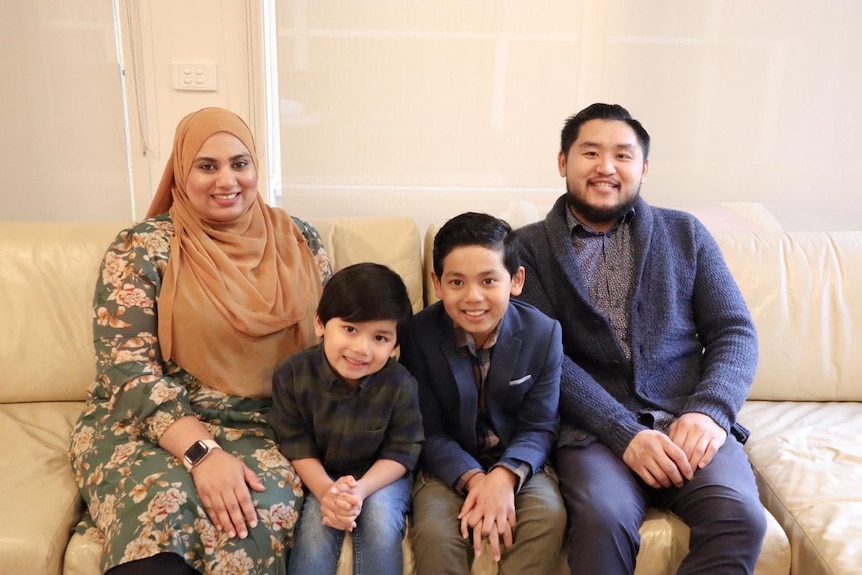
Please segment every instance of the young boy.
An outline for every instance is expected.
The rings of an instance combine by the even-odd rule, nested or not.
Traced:
[[[558,432],[559,383],[562,357],[560,325],[534,308],[509,297],[520,293],[526,276],[519,258],[519,245],[508,223],[485,214],[466,213],[449,220],[436,235],[433,248],[433,281],[436,295],[443,300],[423,310],[412,320],[400,359],[417,378],[426,441],[414,490],[412,536],[417,575],[469,573],[473,557],[481,555],[483,542],[487,541],[501,573],[546,575],[557,571],[566,514],[554,477],[543,469]]]
[[[354,574],[399,574],[403,568],[402,543],[411,490],[411,473],[418,459],[423,437],[416,383],[407,370],[391,358],[396,345],[402,340],[413,312],[402,278],[385,266],[364,262],[340,270],[328,282],[319,301],[314,329],[323,342],[284,360],[273,374],[273,408],[270,420],[280,442],[281,452],[290,460],[305,486],[306,497],[299,520],[288,569],[289,573],[335,573],[346,530],[353,533]]]

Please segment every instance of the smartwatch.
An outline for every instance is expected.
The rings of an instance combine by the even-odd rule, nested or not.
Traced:
[[[212,450],[221,448],[217,442],[210,439],[196,441],[196,442],[190,447],[186,451],[183,458],[184,465],[189,472],[197,465],[203,461]]]

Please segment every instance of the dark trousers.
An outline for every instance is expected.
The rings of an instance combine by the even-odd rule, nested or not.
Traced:
[[[766,519],[749,461],[740,443],[731,434],[707,467],[696,471],[692,480],[679,488],[652,489],[603,444],[595,443],[586,447],[569,447],[558,450],[556,464],[560,488],[569,516],[567,541],[570,546],[568,562],[572,575],[632,575],[640,543],[639,528],[648,505],[655,505],[666,508],[681,518],[690,528],[689,553],[680,566],[677,574],[752,574],[766,531]]]

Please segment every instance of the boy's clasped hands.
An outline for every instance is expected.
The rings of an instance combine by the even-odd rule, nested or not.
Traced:
[[[502,554],[500,543],[502,539],[503,548],[509,548],[513,543],[513,531],[516,524],[516,518],[514,490],[517,483],[515,475],[503,467],[494,467],[488,473],[478,472],[469,478],[466,488],[468,492],[458,516],[462,538],[468,539],[472,530],[474,552],[477,557],[482,555],[483,540],[487,539],[495,561],[500,561]]]
[[[352,532],[356,525],[356,519],[361,512],[364,498],[357,492],[358,482],[351,474],[337,478],[320,501],[323,525],[343,531]]]

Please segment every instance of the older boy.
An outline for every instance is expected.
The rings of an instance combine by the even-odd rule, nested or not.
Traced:
[[[556,570],[566,519],[564,506],[554,477],[545,470],[546,459],[557,437],[560,365],[562,360],[560,325],[531,306],[509,298],[520,293],[524,282],[524,268],[520,266],[519,246],[508,223],[484,214],[466,213],[449,220],[434,237],[434,291],[442,300],[419,313],[411,323],[400,359],[417,378],[426,441],[414,490],[412,535],[417,574],[468,574],[474,556],[481,555],[483,542],[487,540],[501,573],[546,575]]]

